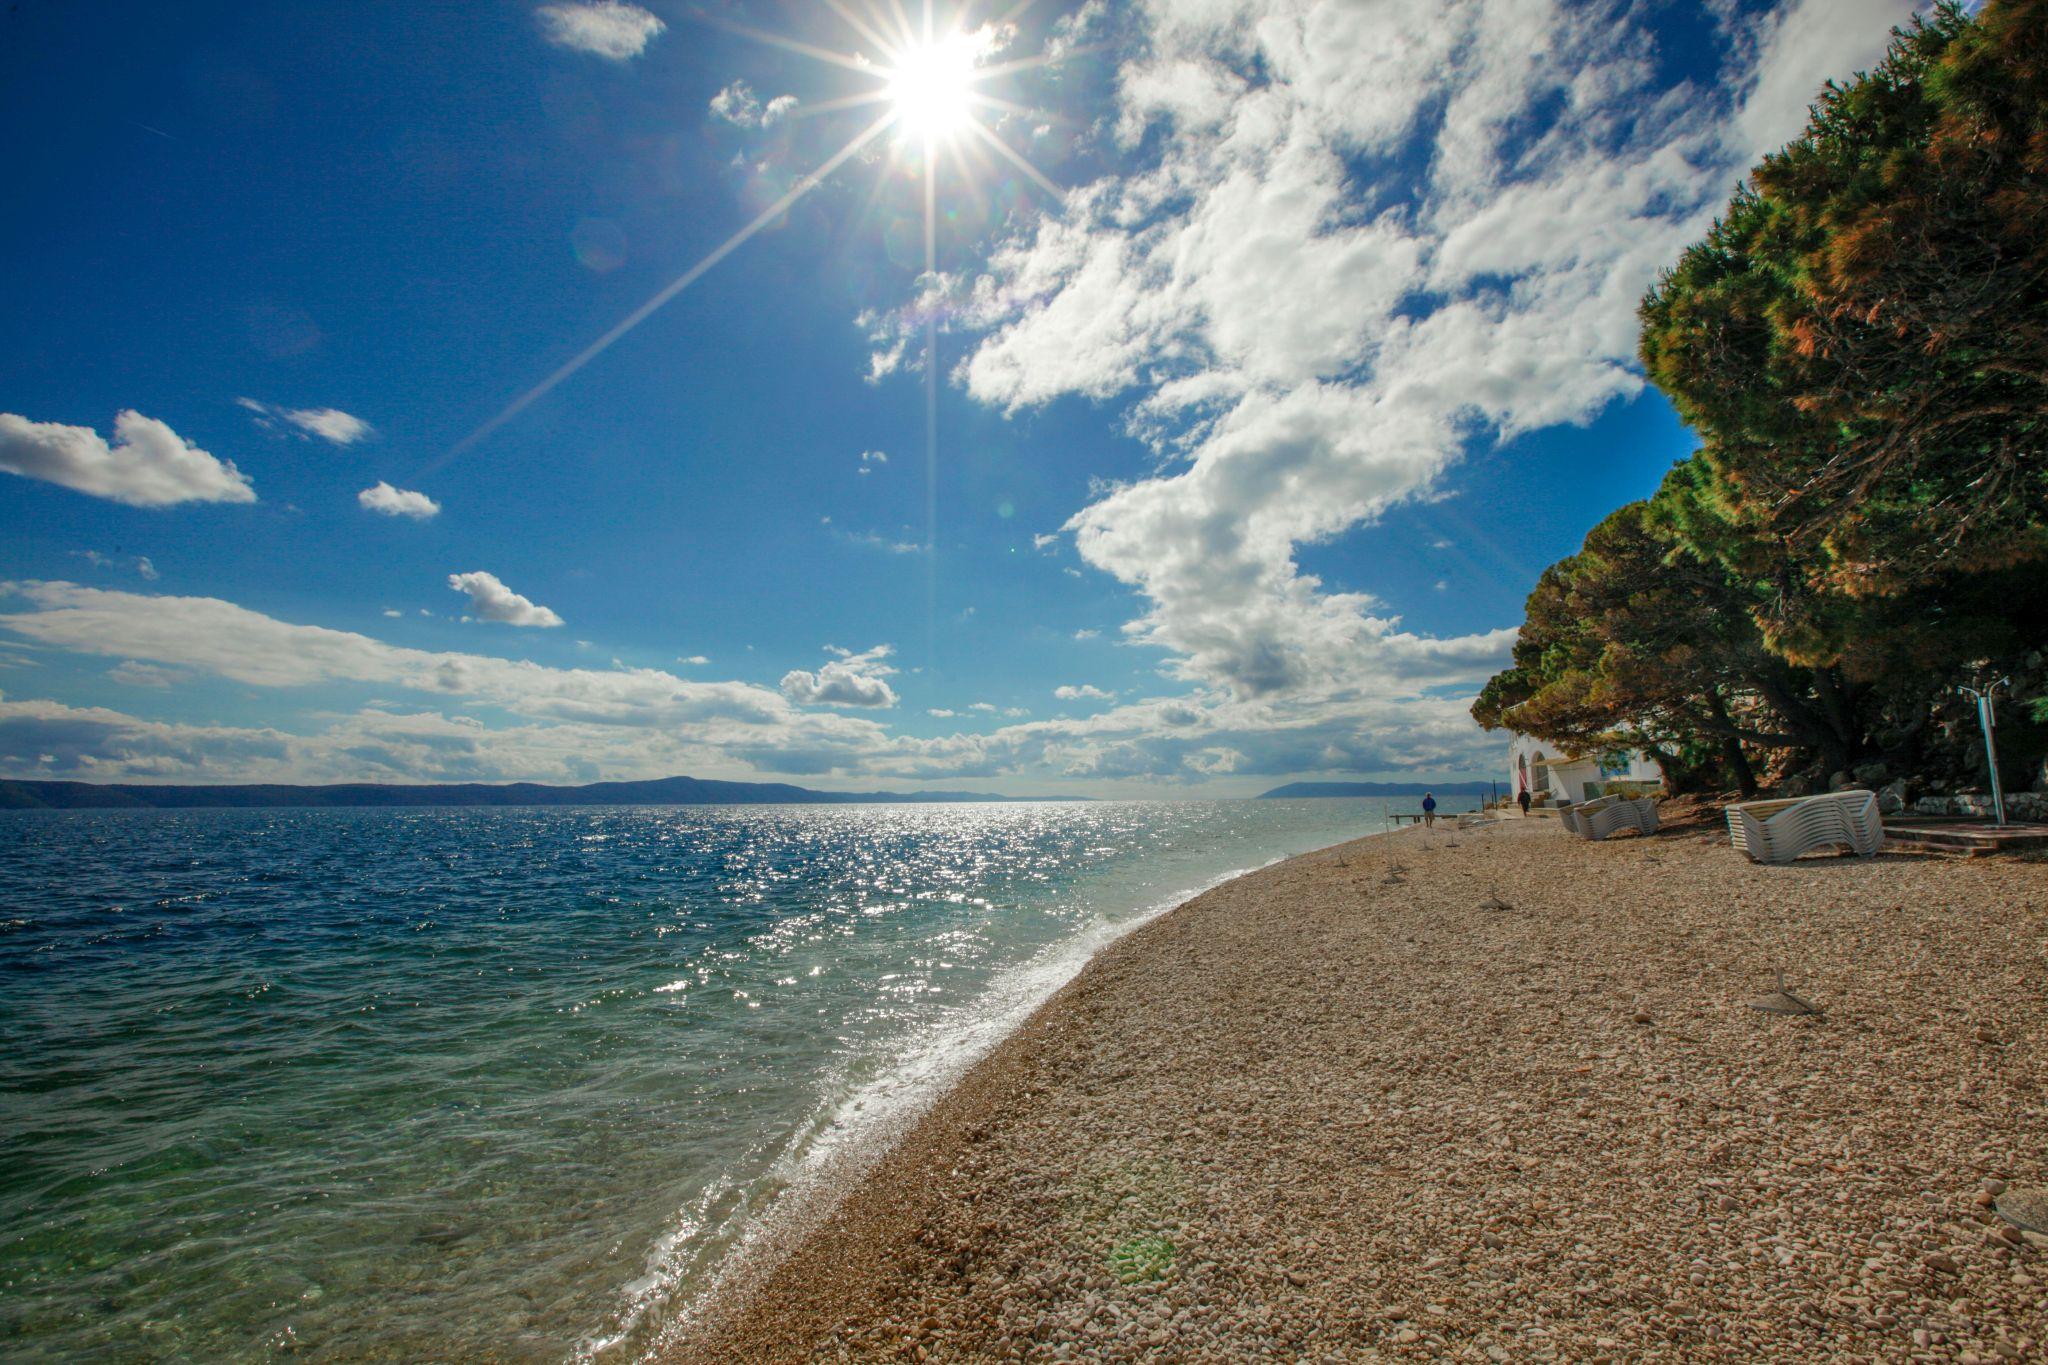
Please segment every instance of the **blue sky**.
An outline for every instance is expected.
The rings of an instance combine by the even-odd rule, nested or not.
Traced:
[[[1692,441],[1633,367],[1633,303],[1658,270],[1703,229],[1756,154],[1794,135],[1820,82],[1867,64],[1911,6],[1895,0],[1785,0],[1781,5],[1297,0],[938,6],[937,124],[933,274],[925,271],[926,141],[891,126],[635,327],[516,412],[507,408],[722,245],[879,118],[899,112],[888,69],[920,61],[884,5],[547,3],[118,7],[23,2],[0,17],[0,159],[15,206],[0,228],[0,775],[98,780],[581,780],[678,774],[1019,792],[1247,794],[1290,778],[1490,775],[1499,743],[1463,715],[1475,687],[1501,663],[1532,579],[1616,504],[1646,494]]]

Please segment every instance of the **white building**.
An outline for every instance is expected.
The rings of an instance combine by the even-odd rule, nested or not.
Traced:
[[[1550,804],[1575,803],[1599,797],[1618,784],[1656,786],[1664,780],[1659,764],[1642,753],[1630,753],[1621,767],[1604,765],[1598,757],[1581,757],[1563,752],[1558,746],[1520,734],[1511,735],[1508,790],[1512,800],[1526,789],[1534,800],[1541,801],[1547,796]]]

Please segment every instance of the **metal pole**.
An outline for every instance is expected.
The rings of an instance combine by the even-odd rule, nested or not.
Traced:
[[[1981,690],[1965,687],[1959,689],[1975,698],[1986,749],[1988,768],[1994,803],[1996,825],[2002,829],[2007,823],[1995,743],[1995,713],[1994,698],[1997,688],[2011,685],[2009,678],[1994,681]]]
[[[2002,786],[1996,753],[1994,704],[1992,695],[1988,692],[1979,698],[1978,706],[1980,722],[1984,736],[1997,825],[2003,828],[2007,823],[2002,794]]]

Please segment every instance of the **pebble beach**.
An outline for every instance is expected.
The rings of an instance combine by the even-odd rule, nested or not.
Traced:
[[[2048,1182],[2048,864],[1889,853],[1870,861],[1824,855],[1774,869],[1740,859],[1716,822],[1669,809],[1659,834],[1586,844],[1544,818],[1406,830],[1295,858],[1220,886],[1115,943],[953,1088],[828,1211],[753,1258],[669,1347],[670,1360],[2039,1360],[2048,1339],[2048,1240],[2005,1223],[1991,1206],[2004,1191]],[[1815,1015],[1760,1012],[1780,973]]]

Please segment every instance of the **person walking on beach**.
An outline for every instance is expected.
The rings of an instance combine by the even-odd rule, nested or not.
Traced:
[[[1432,793],[1425,793],[1422,803],[1423,816],[1426,828],[1433,826],[1436,803]]]
[[[1525,786],[1519,791],[1517,799],[1522,813],[1525,818],[1528,814],[1532,803],[1530,793]]]

